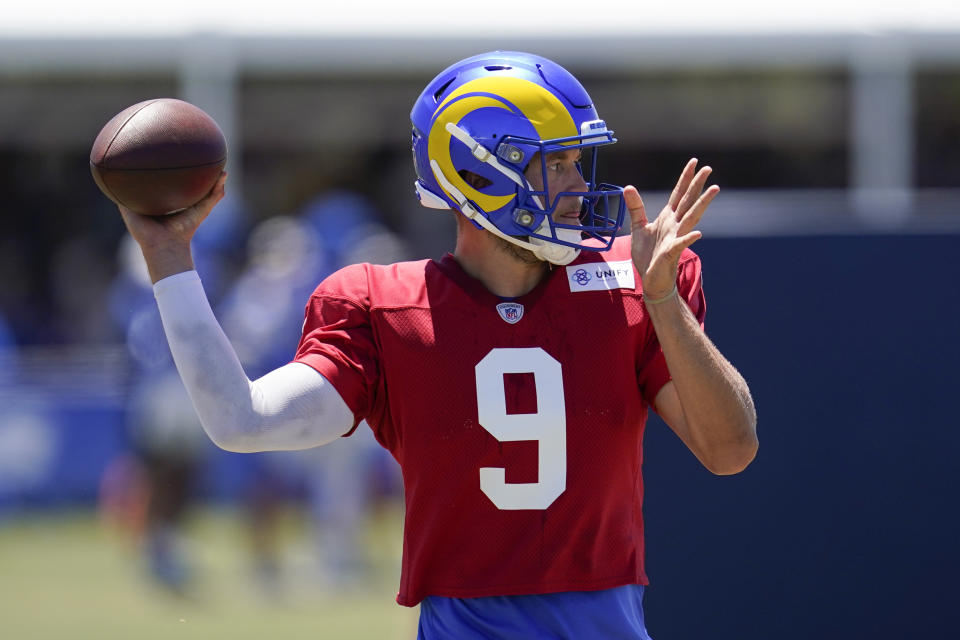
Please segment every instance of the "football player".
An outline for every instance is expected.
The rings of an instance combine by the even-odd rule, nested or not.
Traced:
[[[121,213],[146,256],[171,350],[206,431],[219,446],[236,452],[307,448],[350,435],[363,419],[403,468],[406,508],[399,604],[420,607],[421,638],[647,637],[641,603],[645,583],[641,466],[644,426],[649,408],[657,412],[710,471],[728,475],[746,468],[757,450],[755,409],[745,381],[703,333],[705,305],[698,257],[687,248],[701,236],[695,227],[719,189],[705,186],[711,169],[688,162],[663,212],[651,223],[636,188],[597,183],[595,172],[597,152],[616,141],[579,81],[555,62],[522,52],[492,52],[462,60],[440,73],[419,96],[411,113],[417,195],[426,207],[456,211],[458,230],[455,250],[439,260],[345,267],[322,282],[307,302],[301,342],[292,362],[255,381],[249,381],[210,309],[190,257],[189,238],[224,193],[224,176],[204,201],[168,218]],[[632,235],[616,235],[629,211]]]

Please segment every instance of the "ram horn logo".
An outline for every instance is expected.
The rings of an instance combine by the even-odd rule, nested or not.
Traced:
[[[547,140],[577,136],[579,132],[572,117],[559,98],[546,88],[526,79],[508,76],[498,77],[477,78],[467,82],[450,93],[438,106],[433,115],[431,129],[428,139],[428,156],[430,160],[435,160],[443,176],[471,201],[479,205],[483,211],[491,212],[503,208],[516,198],[516,192],[498,194],[484,193],[474,188],[461,177],[451,155],[451,133],[445,128],[449,122],[469,130],[467,124],[476,113],[481,114],[490,109],[500,109],[510,112],[529,122],[541,140]]]

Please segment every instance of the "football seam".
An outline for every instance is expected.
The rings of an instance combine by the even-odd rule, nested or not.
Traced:
[[[218,160],[210,162],[192,165],[173,167],[161,167],[137,169],[127,169],[103,167],[97,167],[102,171],[128,173],[158,171],[171,171],[201,168],[211,166],[225,162],[226,156]]]
[[[218,161],[184,167],[153,169],[133,169],[129,170],[121,169],[106,169],[106,171],[127,172],[156,171],[163,171],[199,168],[216,165],[225,162],[226,156]],[[125,202],[111,189],[104,184],[115,202],[127,209],[130,209],[130,205]]]
[[[142,110],[159,101],[161,99],[152,99],[127,117],[117,130],[104,150],[103,156],[99,159],[99,163],[103,163],[108,155],[111,148],[116,138],[130,120]]]

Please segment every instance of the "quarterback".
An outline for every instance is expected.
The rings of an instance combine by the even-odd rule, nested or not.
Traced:
[[[225,175],[202,202],[178,214],[157,219],[120,211],[145,256],[173,357],[208,436],[222,448],[242,452],[313,447],[351,434],[364,419],[402,467],[406,506],[399,604],[420,607],[420,638],[647,637],[643,615],[644,551],[642,440],[648,410],[656,411],[707,469],[717,474],[736,474],[749,464],[758,449],[755,409],[746,382],[703,333],[705,305],[699,258],[687,248],[701,236],[696,226],[719,189],[705,186],[711,170],[692,159],[683,170],[664,210],[650,222],[636,188],[597,183],[596,155],[616,140],[580,83],[559,65],[530,53],[494,52],[467,58],[442,71],[423,91],[411,111],[416,193],[425,207],[452,210],[458,221],[456,247],[440,260],[346,267],[320,283],[306,304],[302,337],[291,363],[250,382],[212,312],[193,264],[189,240],[224,192]],[[633,223],[631,235],[616,235],[627,214]]]

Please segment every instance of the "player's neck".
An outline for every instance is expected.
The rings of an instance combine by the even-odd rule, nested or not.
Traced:
[[[481,281],[488,290],[495,295],[505,298],[515,298],[524,295],[534,288],[549,272],[549,265],[535,258],[528,252],[494,236],[488,232],[474,228],[466,230],[460,229],[454,255],[463,270],[471,276]]]

